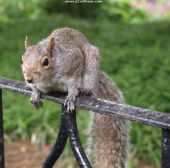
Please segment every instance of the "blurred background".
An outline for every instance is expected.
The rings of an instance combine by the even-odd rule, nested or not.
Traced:
[[[90,41],[100,49],[101,55],[101,67],[115,82],[122,89],[127,104],[138,106],[164,112],[170,112],[170,76],[170,1],[164,0],[104,0],[97,3],[67,3],[63,0],[0,0],[0,60],[1,64],[0,75],[17,80],[23,80],[20,64],[21,56],[24,52],[24,39],[27,34],[32,44],[37,42],[51,33],[54,29],[65,26],[75,28],[82,32]],[[31,167],[36,168],[40,167],[43,159],[54,142],[58,131],[60,114],[60,107],[51,102],[44,101],[44,106],[41,110],[36,111],[29,101],[29,97],[12,93],[7,91],[3,91],[4,109],[4,119],[6,159],[6,164],[7,168],[23,168]],[[159,129],[135,123],[132,123],[130,134],[131,144],[130,163],[129,168],[156,168],[160,167],[160,149],[161,129]],[[89,119],[89,114],[80,110],[78,114],[78,124],[82,143],[86,148],[87,140],[87,131]],[[77,168],[76,162],[68,145],[56,167],[61,168]]]

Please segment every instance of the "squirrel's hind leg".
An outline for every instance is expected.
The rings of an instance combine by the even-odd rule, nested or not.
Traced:
[[[71,80],[67,83],[68,93],[67,97],[66,97],[64,105],[66,106],[67,110],[68,111],[73,112],[75,109],[75,104],[74,106],[76,99],[76,98],[79,92],[78,87],[79,79],[80,81],[79,75],[77,76],[72,80]]]
[[[99,52],[98,48],[95,47],[91,45],[87,45],[84,49],[85,59],[85,66],[84,71],[82,77],[82,87],[81,91],[87,94],[88,96],[88,93],[92,93],[92,95],[96,95],[97,91],[98,91],[99,77],[99,71],[100,67],[99,62]]]

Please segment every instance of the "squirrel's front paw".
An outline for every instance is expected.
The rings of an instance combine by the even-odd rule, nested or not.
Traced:
[[[75,101],[75,98],[71,96],[68,96],[65,101],[64,104],[65,107],[66,105],[67,112],[73,112],[75,109],[75,103],[74,105]]]
[[[82,96],[92,96],[93,95],[92,91],[85,89],[81,89],[83,88],[79,89],[79,95]]]
[[[36,109],[36,110],[43,106],[43,102],[39,99],[41,98],[37,98],[31,97],[30,101],[34,106]]]

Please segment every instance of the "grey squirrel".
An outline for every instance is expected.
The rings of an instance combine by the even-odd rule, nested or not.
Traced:
[[[91,93],[94,97],[114,101],[121,103],[123,102],[123,96],[121,92],[112,82],[100,69],[100,62],[99,49],[91,44],[82,33],[77,30],[65,27],[67,28],[60,28],[55,30],[46,38],[42,40],[35,45],[30,45],[27,38],[25,40],[25,52],[22,58],[22,63],[21,65],[24,77],[27,84],[32,90],[31,101],[37,109],[42,107],[42,102],[40,99],[41,92],[46,93],[50,91],[58,91],[67,92],[68,94],[65,101],[65,105],[67,106],[67,110],[72,111],[75,109],[74,103],[79,92],[81,91],[87,94]],[[90,129],[91,131],[89,141],[90,156],[91,156],[94,168],[125,168],[126,164],[129,144],[128,137],[128,124],[127,122],[116,117],[112,117],[98,114],[92,114],[92,124],[90,124]]]

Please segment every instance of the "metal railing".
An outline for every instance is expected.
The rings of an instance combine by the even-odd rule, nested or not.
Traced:
[[[148,125],[157,127],[162,128],[162,138],[161,142],[162,142],[161,150],[162,154],[161,167],[164,168],[170,168],[170,115],[165,113],[150,110],[118,103],[104,100],[87,97],[78,97],[75,103],[76,107],[88,110],[106,115],[119,117],[119,118],[137,122]],[[45,95],[45,94],[41,96],[42,98],[62,104],[61,118],[61,122],[59,132],[55,143],[51,151],[45,160],[42,167],[45,168],[52,168],[55,163],[60,156],[64,149],[68,138],[73,152],[73,153],[78,163],[80,168],[91,168],[90,162],[88,160],[83,149],[79,138],[79,134],[77,129],[76,118],[76,112],[68,113],[63,105],[66,95],[61,93],[50,93],[52,94]],[[4,152],[3,129],[3,110],[2,105],[3,107],[2,96],[2,89],[6,89],[15,92],[27,95],[31,95],[31,90],[25,86],[25,83],[23,82],[12,80],[6,78],[0,77],[0,168],[5,168],[4,159]]]

